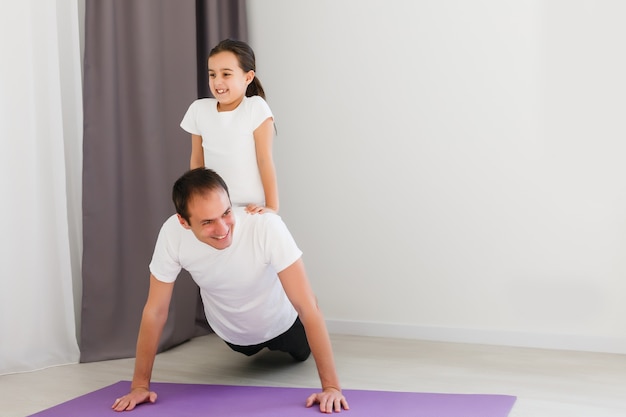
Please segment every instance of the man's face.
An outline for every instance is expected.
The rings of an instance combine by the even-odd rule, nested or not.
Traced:
[[[188,205],[189,217],[189,224],[178,214],[179,221],[182,226],[192,231],[198,240],[216,249],[221,250],[229,247],[232,242],[232,235],[235,223],[235,218],[232,212],[230,200],[225,190],[219,189],[208,192],[203,195],[197,195],[193,196]]]

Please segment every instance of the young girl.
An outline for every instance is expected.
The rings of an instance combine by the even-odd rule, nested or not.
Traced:
[[[191,104],[180,125],[186,131],[191,133],[192,145],[190,164],[191,169],[207,166],[217,172],[226,182],[233,205],[246,207],[249,213],[278,212],[279,206],[276,174],[272,154],[272,144],[274,133],[273,115],[266,101],[264,91],[260,82],[255,75],[255,58],[253,50],[244,42],[228,39],[221,42],[210,51],[208,61],[209,86],[214,98],[198,99]]]

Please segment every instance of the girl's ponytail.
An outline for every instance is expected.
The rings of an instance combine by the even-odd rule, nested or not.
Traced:
[[[246,92],[246,96],[249,97],[257,95],[263,98],[264,99],[266,99],[265,93],[261,83],[259,79],[255,76],[251,83],[248,86]]]

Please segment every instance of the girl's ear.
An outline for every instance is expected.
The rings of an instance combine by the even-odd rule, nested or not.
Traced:
[[[254,80],[255,76],[255,71],[253,70],[251,70],[246,73],[246,85],[248,85]]]
[[[180,224],[186,229],[189,230],[191,229],[190,225],[187,222],[181,215],[177,213],[178,214],[176,214]]]

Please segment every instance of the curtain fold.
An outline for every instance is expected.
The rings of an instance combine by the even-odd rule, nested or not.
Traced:
[[[0,157],[0,185],[4,198],[0,208],[0,216],[6,220],[0,235],[2,275],[0,286],[0,374],[35,370],[51,366],[77,362],[79,357],[74,313],[73,279],[78,279],[80,269],[78,264],[80,243],[76,231],[80,227],[75,214],[81,210],[76,201],[80,193],[80,178],[76,178],[75,168],[80,165],[80,126],[82,122],[78,9],[76,1],[26,1],[5,4],[0,15],[0,53],[3,59],[0,69],[0,136],[3,142]]]
[[[208,55],[211,49],[222,40],[226,38],[232,38],[244,41],[248,41],[247,17],[246,13],[245,0],[230,1],[226,0],[218,1],[196,0],[197,65],[197,80],[198,98],[212,97],[208,84]]]
[[[83,192],[83,289],[81,324],[81,362],[85,362],[135,356],[135,346],[142,309],[147,296],[149,271],[148,266],[159,229],[164,220],[174,212],[170,197],[172,183],[189,167],[190,137],[178,126],[191,101],[202,95],[198,90],[198,37],[205,38],[204,34],[198,35],[198,4],[204,10],[229,8],[236,5],[237,12],[245,15],[244,2],[180,0],[176,1],[134,0],[86,0],[85,16]],[[184,272],[176,284],[169,317],[159,347],[161,351],[185,341],[197,334],[198,289]],[[212,13],[201,19],[207,27],[222,27],[221,13]],[[224,36],[232,36],[230,29]]]

